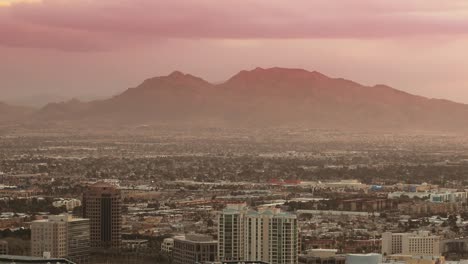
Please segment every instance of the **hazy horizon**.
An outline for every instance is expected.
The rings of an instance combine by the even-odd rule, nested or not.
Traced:
[[[8,93],[3,95],[4,100],[0,100],[0,102],[18,106],[38,107],[42,107],[50,103],[59,103],[77,99],[83,102],[90,102],[96,100],[103,100],[111,98],[116,95],[123,93],[129,88],[134,88],[139,86],[145,80],[150,78],[167,76],[174,72],[181,72],[184,74],[188,74],[202,79],[210,83],[215,85],[224,83],[237,74],[242,71],[252,71],[257,68],[266,69],[278,68],[287,69],[294,69],[305,70],[311,72],[315,71],[301,68],[292,68],[280,67],[274,66],[276,67],[258,67],[247,69],[242,69],[234,73],[223,80],[212,81],[201,76],[195,75],[189,72],[183,72],[176,69],[164,74],[156,76],[149,76],[141,80],[134,85],[120,89],[113,89],[97,91],[79,91],[75,94],[71,94],[66,91],[40,91],[37,93],[20,93],[8,95]],[[413,95],[425,97],[431,99],[439,99],[448,100],[457,103],[468,104],[468,102],[465,102],[454,99],[439,97],[431,97],[426,95],[404,90],[397,87],[391,87],[409,93]],[[390,86],[387,83],[380,83],[368,84],[360,82],[356,82],[362,85],[370,87],[378,85]],[[354,82],[355,80],[339,77],[341,76],[331,76],[323,72],[319,72],[330,78],[335,79],[346,79]]]

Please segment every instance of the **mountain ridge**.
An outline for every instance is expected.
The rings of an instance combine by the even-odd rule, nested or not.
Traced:
[[[65,121],[69,122],[104,123],[124,125],[147,123],[207,123],[223,126],[262,126],[297,125],[315,127],[377,129],[416,129],[462,131],[468,131],[468,123],[464,120],[468,113],[468,105],[441,99],[434,99],[408,93],[382,84],[367,86],[346,79],[328,77],[320,72],[276,67],[264,69],[259,67],[249,71],[241,71],[222,83],[213,84],[199,77],[177,71],[165,76],[154,77],[145,80],[139,85],[107,99],[84,102],[72,102],[48,105],[33,114],[35,119],[57,122]]]

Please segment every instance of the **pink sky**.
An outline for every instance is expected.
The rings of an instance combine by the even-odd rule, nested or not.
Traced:
[[[211,81],[221,81],[243,69],[279,66],[316,70],[331,76],[348,78],[369,85],[384,83],[406,91],[430,97],[446,98],[468,103],[468,0],[298,0],[291,1],[277,0],[41,0],[0,0],[0,88],[5,98],[53,92],[68,96],[112,94],[137,84],[147,77],[167,74],[176,69],[194,74]]]

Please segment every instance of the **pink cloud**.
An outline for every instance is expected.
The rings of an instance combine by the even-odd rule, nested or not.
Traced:
[[[246,0],[240,1],[226,0],[44,0],[40,3],[25,3],[15,4],[10,7],[0,7],[0,45],[80,51],[105,50],[127,45],[133,45],[163,38],[252,39],[268,38],[277,39],[302,38],[306,39],[321,38],[388,38],[427,35],[453,35],[468,34],[468,6],[465,0],[392,0],[356,0],[352,1],[330,0],[297,0],[293,1],[275,0]]]

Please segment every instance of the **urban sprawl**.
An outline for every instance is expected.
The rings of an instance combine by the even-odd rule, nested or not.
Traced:
[[[240,131],[204,131],[199,134],[152,131],[138,130],[111,136],[38,133],[19,136],[2,135],[0,141],[0,263],[143,263],[181,264],[210,263],[330,264],[337,263],[402,263],[419,264],[468,263],[468,141],[451,135],[401,135],[343,134],[336,131],[260,131],[253,135]]]

